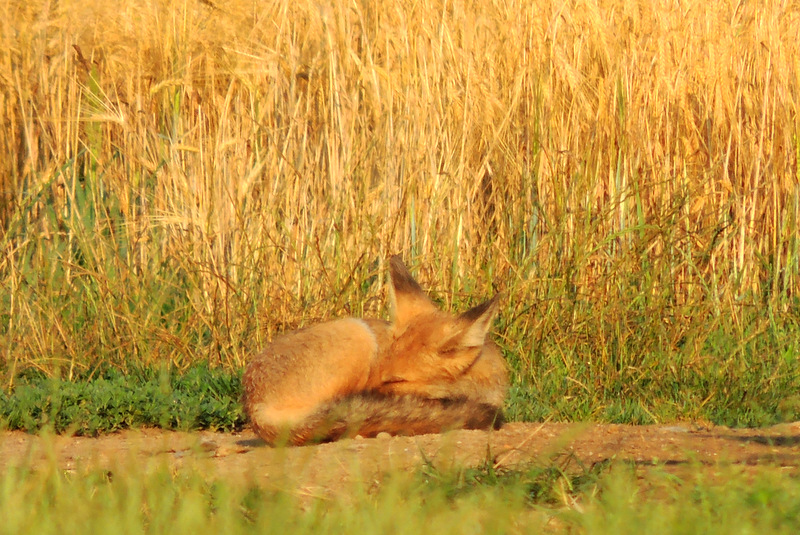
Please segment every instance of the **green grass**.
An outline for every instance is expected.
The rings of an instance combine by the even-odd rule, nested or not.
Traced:
[[[403,474],[388,474],[368,484],[350,481],[333,492],[316,489],[281,487],[272,482],[265,486],[218,479],[190,467],[175,471],[159,466],[128,468],[122,459],[117,470],[65,473],[45,463],[33,469],[25,466],[8,469],[0,478],[0,534],[143,533],[348,533],[445,534],[480,533],[685,534],[796,533],[800,526],[800,477],[771,468],[753,476],[735,467],[717,467],[711,477],[707,468],[688,470],[680,477],[659,467],[637,468],[629,465],[599,466],[571,476],[553,468],[537,468],[526,471],[497,473],[489,469],[457,470],[445,473],[427,470]]]
[[[572,338],[568,342],[559,334],[551,337],[548,331],[539,333],[531,351],[526,355],[524,346],[531,344],[522,330],[510,325],[503,339],[513,341],[506,349],[513,355],[524,355],[519,361],[511,357],[516,379],[510,395],[509,416],[513,419],[593,420],[617,423],[649,424],[685,419],[699,419],[732,426],[756,426],[800,419],[800,328],[794,317],[785,314],[776,319],[766,310],[742,313],[737,326],[722,318],[709,318],[707,322],[684,326],[676,334],[665,318],[654,311],[639,310],[627,317],[603,317],[608,310],[598,306],[599,318],[571,327]],[[558,331],[562,328],[554,324],[551,329]]]
[[[512,353],[509,359],[515,369],[505,413],[510,420],[596,421],[613,423],[646,424],[692,419],[730,426],[762,426],[800,419],[800,400],[797,361],[794,357],[800,333],[775,329],[754,336],[740,344],[720,326],[716,332],[707,333],[704,350],[708,356],[702,366],[682,364],[680,350],[673,354],[647,353],[640,347],[622,348],[621,355],[633,355],[642,362],[635,366],[620,367],[578,362],[579,355],[595,355],[591,350],[575,350],[568,360],[554,360],[540,353],[522,368]],[[195,365],[183,370],[172,367],[145,367],[129,365],[124,372],[114,367],[98,368],[86,374],[61,379],[31,370],[16,376],[14,388],[0,391],[0,427],[36,432],[44,428],[60,432],[94,435],[130,427],[149,426],[185,430],[198,429],[235,430],[246,425],[241,405],[240,370]]]
[[[721,467],[713,471],[714,478],[707,476],[711,471],[699,468],[693,476],[677,477],[656,471],[634,479],[631,474],[613,473],[602,481],[596,499],[590,501],[585,514],[577,516],[582,532],[602,534],[650,534],[693,533],[697,534],[794,533],[800,528],[800,478],[795,470],[794,475],[782,474],[778,469],[764,470],[757,475],[748,475],[733,467]]]
[[[167,368],[181,374],[200,364],[233,375],[276,333],[324,318],[385,312],[385,261],[400,252],[423,286],[447,309],[460,310],[502,292],[497,332],[514,375],[508,411],[512,419],[591,420],[642,423],[698,418],[741,426],[800,418],[800,170],[798,23],[795,5],[770,2],[765,6],[716,0],[702,9],[644,2],[535,2],[498,6],[490,2],[335,2],[322,10],[315,2],[287,0],[256,6],[244,0],[182,2],[129,0],[124,6],[63,0],[14,3],[0,8],[0,80],[0,122],[0,348],[0,383],[6,396],[24,396],[57,426],[85,425],[59,414],[79,407],[49,394],[26,393],[23,378],[33,372],[70,381],[116,369],[155,400],[130,401],[135,411],[154,412],[148,421],[183,426],[199,417],[181,416],[172,424],[164,409],[140,408],[169,398],[155,382],[138,383],[137,370]],[[68,385],[70,397],[101,397],[97,388]]]
[[[113,368],[90,379],[62,380],[35,374],[20,379],[12,394],[0,393],[0,425],[7,428],[37,432],[43,429],[83,435],[94,435],[116,431],[125,428],[146,426],[180,430],[203,429],[229,431],[243,427],[245,420],[240,400],[240,376],[218,369],[214,370],[199,366],[179,374],[167,370],[143,369],[124,375]]]
[[[276,333],[324,318],[384,312],[386,257],[401,252],[424,287],[447,309],[460,310],[502,291],[496,334],[513,372],[507,411],[512,420],[585,420],[642,423],[695,419],[733,425],[763,425],[800,418],[800,242],[797,8],[789,3],[670,2],[381,2],[227,1],[32,2],[0,6],[0,405],[0,426],[95,434],[130,426],[233,429],[242,425],[238,380],[243,364]],[[74,475],[48,467],[12,469],[0,475],[0,533],[392,532],[797,533],[800,511],[797,476],[767,470],[755,477],[722,467],[713,479],[649,471],[646,481],[625,466],[570,477],[550,468],[521,473],[472,472],[395,476],[374,488],[349,487],[323,500],[289,489],[249,488],[192,471]]]

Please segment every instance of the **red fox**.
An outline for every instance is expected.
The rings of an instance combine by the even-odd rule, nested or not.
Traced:
[[[329,441],[348,436],[372,437],[381,432],[405,435],[436,433],[455,428],[498,428],[502,423],[502,407],[509,384],[507,367],[498,347],[487,334],[497,310],[497,297],[455,317],[440,311],[425,294],[397,255],[390,259],[390,297],[392,308],[391,320],[345,318],[318,324],[279,336],[249,363],[243,377],[245,410],[255,431],[268,443],[299,445],[309,442]]]

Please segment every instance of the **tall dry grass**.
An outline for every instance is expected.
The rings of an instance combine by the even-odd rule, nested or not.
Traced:
[[[274,330],[318,317],[373,308],[382,290],[383,260],[401,251],[447,305],[505,290],[504,341],[522,378],[546,347],[569,375],[577,369],[571,358],[595,359],[614,373],[644,368],[629,345],[669,352],[693,345],[682,365],[703,367],[708,334],[718,325],[734,325],[742,339],[764,333],[766,319],[746,329],[748,311],[761,307],[795,318],[799,279],[800,151],[800,6],[792,2],[592,1],[244,2],[140,0],[117,3],[11,1],[0,7],[0,187],[2,191],[2,352],[9,378],[21,368],[86,370],[99,363],[208,360],[236,366]]]

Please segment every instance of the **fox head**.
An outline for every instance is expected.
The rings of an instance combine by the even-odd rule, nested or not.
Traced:
[[[390,259],[391,292],[390,297],[392,312],[391,322],[392,342],[381,367],[381,391],[389,393],[416,393],[427,391],[433,397],[437,397],[436,389],[438,384],[445,393],[447,384],[456,381],[474,365],[488,345],[495,348],[493,342],[487,340],[487,334],[498,308],[497,296],[490,300],[457,316],[453,316],[442,311],[430,300],[409,272],[398,255]]]

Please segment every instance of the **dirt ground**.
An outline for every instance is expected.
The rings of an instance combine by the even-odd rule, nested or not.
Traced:
[[[455,431],[442,435],[344,440],[334,443],[292,448],[270,448],[249,431],[233,434],[207,432],[185,433],[152,429],[132,430],[96,438],[63,436],[43,437],[17,432],[0,431],[0,473],[12,464],[54,462],[63,470],[74,471],[89,468],[115,469],[121,466],[135,467],[153,462],[179,467],[190,463],[211,475],[275,487],[288,483],[302,487],[310,493],[325,492],[356,478],[369,482],[392,470],[406,470],[428,463],[438,468],[478,466],[488,462],[499,468],[523,468],[532,464],[549,465],[555,462],[567,470],[580,470],[606,460],[620,460],[648,466],[654,464],[677,470],[733,464],[749,467],[770,467],[800,474],[800,422],[759,429],[735,429],[687,424],[644,426],[544,423],[510,423],[498,431]]]

